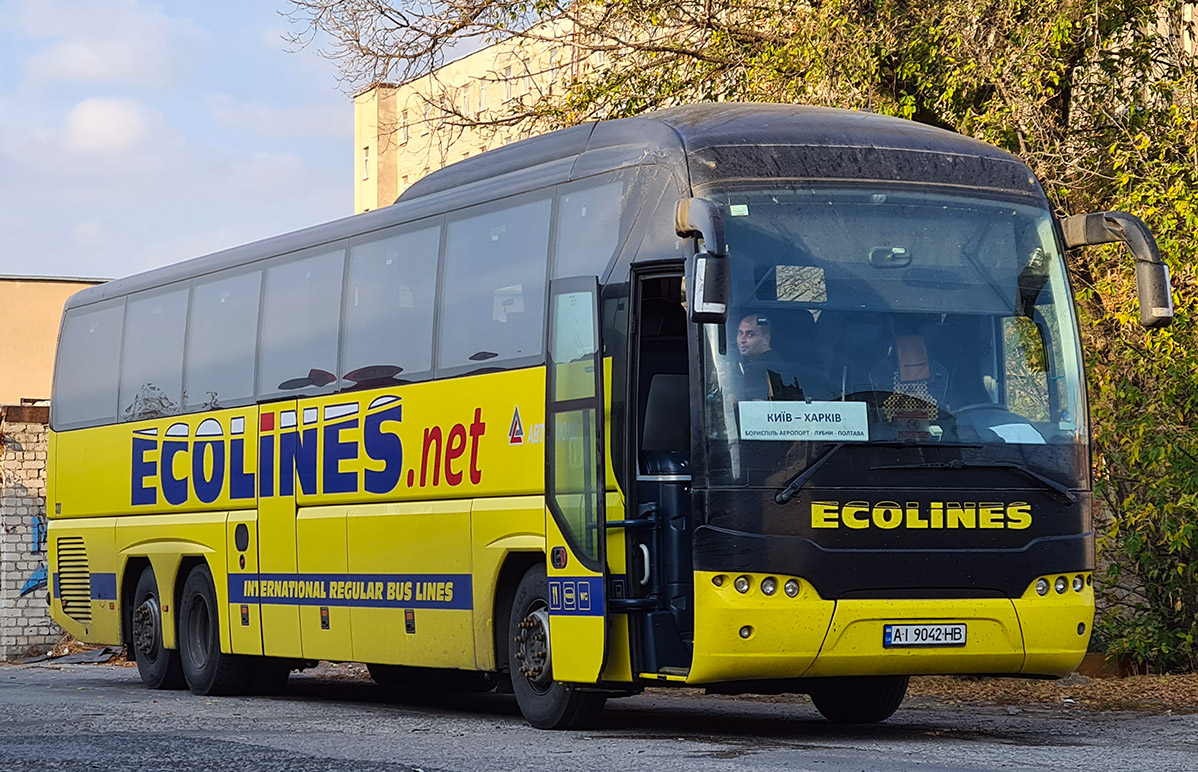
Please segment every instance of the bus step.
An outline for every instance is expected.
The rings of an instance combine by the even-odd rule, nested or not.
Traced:
[[[660,672],[652,673],[644,673],[638,674],[638,678],[649,680],[653,680],[671,682],[685,682],[689,673],[689,669],[677,667],[663,667]]]

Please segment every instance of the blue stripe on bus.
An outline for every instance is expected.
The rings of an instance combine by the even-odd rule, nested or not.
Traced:
[[[331,606],[407,609],[472,609],[472,587],[470,574],[352,574],[278,573],[266,574],[247,573],[228,575],[229,603],[256,603],[272,605]]]
[[[569,577],[548,579],[549,611],[551,615],[564,616],[602,616],[604,612],[604,577]]]
[[[94,600],[106,600],[115,601],[117,598],[117,578],[115,573],[91,573],[90,580],[91,598]]]

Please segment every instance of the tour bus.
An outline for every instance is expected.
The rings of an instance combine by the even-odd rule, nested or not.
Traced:
[[[1144,223],[1118,211],[1056,218],[1041,186],[1019,159],[981,142],[917,123],[860,112],[775,105],[705,104],[571,127],[484,153],[426,176],[384,208],[82,290],[65,304],[53,394],[48,504],[53,618],[79,640],[125,645],[148,687],[220,694],[275,691],[293,670],[322,660],[366,663],[375,681],[400,690],[510,689],[528,722],[549,729],[592,722],[607,700],[654,686],[700,686],[714,693],[806,693],[830,721],[875,722],[894,713],[913,674],[1061,677],[1078,665],[1092,633],[1094,550],[1088,417],[1077,322],[1064,257],[1068,247],[1120,241],[1135,254],[1142,325],[1157,328],[1172,319],[1168,272]]]

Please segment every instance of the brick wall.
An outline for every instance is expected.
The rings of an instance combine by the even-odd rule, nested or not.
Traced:
[[[19,658],[48,650],[59,639],[60,629],[48,616],[48,599],[49,568],[44,535],[46,519],[45,496],[48,407],[9,407],[0,409],[0,519],[0,661]]]

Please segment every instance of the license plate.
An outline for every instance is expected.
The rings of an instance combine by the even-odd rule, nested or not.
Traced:
[[[966,642],[966,623],[943,623],[939,624],[884,624],[884,639],[883,643],[885,647],[908,647],[929,646],[933,647],[952,646],[964,646]]]

